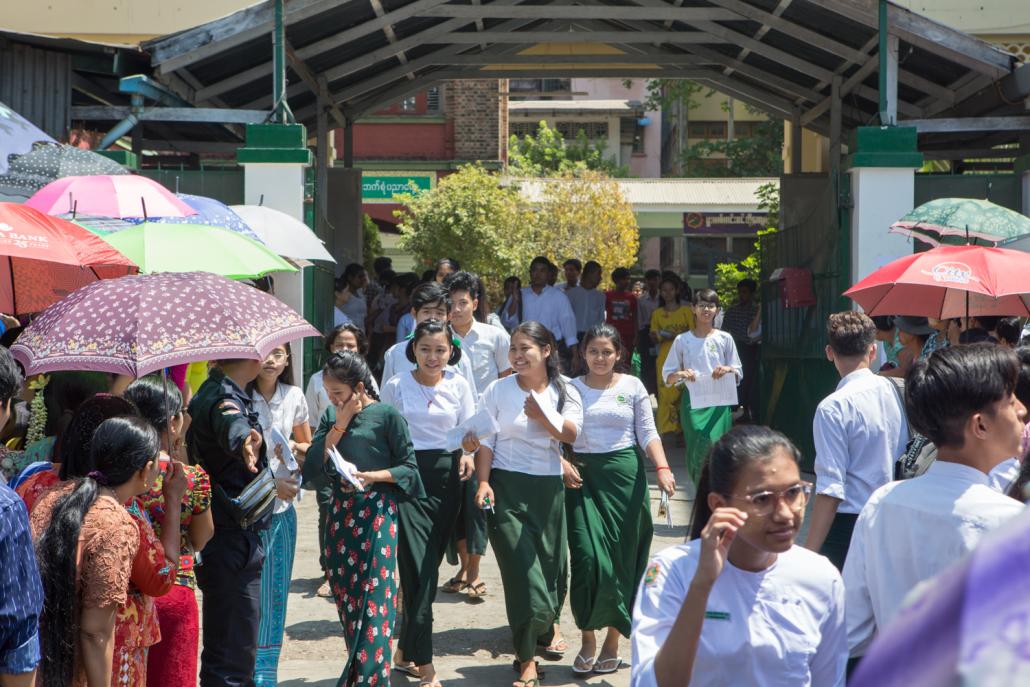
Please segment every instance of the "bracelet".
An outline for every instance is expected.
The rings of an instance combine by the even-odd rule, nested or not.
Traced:
[[[657,471],[668,470],[672,471],[671,467],[667,466],[656,467],[656,473]]]

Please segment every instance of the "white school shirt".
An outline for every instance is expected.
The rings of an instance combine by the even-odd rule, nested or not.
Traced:
[[[571,347],[577,343],[576,318],[568,298],[562,291],[550,286],[545,286],[538,295],[530,286],[521,288],[522,302],[522,322],[537,321],[547,328],[559,343],[564,342]],[[517,316],[508,316],[506,307],[501,316],[506,327],[513,329],[520,323]]]
[[[772,566],[760,572],[747,572],[726,562],[709,595],[690,687],[723,687],[727,685],[747,685],[751,687],[843,687],[847,655],[843,582],[839,573],[825,557],[795,545],[788,551],[778,555]],[[697,567],[701,544],[698,539],[662,551],[652,560],[639,587],[633,613],[631,687],[658,687],[653,663],[680,612]]]
[[[693,369],[702,375],[709,376],[716,367],[726,365],[732,368],[739,384],[743,376],[741,363],[732,335],[720,330],[713,330],[709,336],[702,338],[695,336],[692,331],[683,332],[675,338],[662,368],[662,380],[667,380],[669,375],[679,370]],[[685,388],[689,391],[691,384],[687,383]]]
[[[365,332],[365,321],[367,314],[368,306],[364,289],[354,292],[349,299],[339,310],[346,316],[363,332]]]
[[[461,376],[450,370],[445,370],[442,378],[436,386],[428,387],[417,382],[411,372],[400,373],[383,384],[381,395],[382,401],[395,407],[407,422],[414,450],[447,450],[446,437],[448,431],[470,418],[475,412],[475,396],[468,382]]]
[[[874,491],[894,479],[894,463],[904,452],[909,436],[905,412],[893,383],[867,369],[859,369],[842,378],[833,392],[819,403],[813,419],[813,434],[816,453],[815,462],[816,492],[841,500],[838,513],[858,514]]]
[[[501,373],[511,369],[508,355],[510,347],[510,335],[502,328],[474,320],[468,333],[463,338],[455,329],[454,334],[461,341],[462,358],[468,358],[473,371],[475,390],[477,395],[483,392],[490,383],[498,378]]]
[[[334,307],[334,328],[347,324],[353,324],[352,320],[338,307]]]
[[[396,342],[398,343],[405,342],[408,337],[414,331],[415,325],[415,321],[413,316],[409,311],[399,318],[396,329]]]
[[[384,385],[395,376],[401,373],[416,369],[416,364],[407,359],[406,351],[408,339],[390,347],[384,355],[382,381]],[[461,358],[456,366],[447,365],[446,369],[455,371],[466,379],[470,385],[475,385],[475,376],[469,356],[465,355],[463,350]]]
[[[293,476],[284,464],[274,457],[272,435],[272,427],[277,429],[289,440],[296,425],[309,422],[309,407],[304,393],[299,387],[278,383],[271,399],[267,401],[255,386],[252,392],[251,400],[263,432],[263,439],[268,452],[268,460],[276,478],[284,478]],[[273,513],[277,514],[287,511],[293,503],[276,498]]]
[[[319,370],[310,377],[305,393],[309,414],[309,423],[314,431],[318,427],[327,408],[332,405],[323,383],[323,371]],[[378,395],[380,387],[373,376],[371,380],[373,390]]]
[[[480,405],[495,418],[500,428],[498,433],[486,439],[485,444],[493,450],[492,468],[533,475],[558,476],[562,474],[559,442],[553,439],[541,423],[535,420],[530,421],[523,410],[525,401],[529,394],[518,385],[518,374],[513,374],[490,384],[481,396]],[[566,398],[561,414],[564,419],[573,423],[578,434],[582,430],[583,418],[582,404],[578,392],[571,383],[566,383]],[[557,408],[559,396],[555,387],[552,383],[542,395],[552,408]]]
[[[638,317],[638,322],[640,325],[640,329],[648,329],[653,313],[659,306],[659,292],[652,297],[646,289],[637,297]]]
[[[1006,494],[1019,477],[1022,465],[1018,458],[1010,458],[995,466],[988,475],[989,481],[992,487],[1001,493]]]
[[[578,285],[564,291],[575,314],[577,332],[586,332],[594,326],[603,323],[605,319],[605,293],[596,289],[586,289]]]
[[[632,375],[620,374],[617,382],[610,389],[595,389],[587,385],[584,377],[575,378],[571,383],[579,393],[583,407],[583,426],[574,443],[574,451],[586,453],[606,453],[624,449],[636,445],[646,447],[652,440],[660,438],[656,428],[649,395],[642,382]]]
[[[919,583],[938,574],[973,550],[984,534],[999,527],[1025,509],[1022,503],[1000,493],[990,486],[988,475],[972,467],[938,459],[920,477],[889,483],[874,492],[858,516],[843,571],[845,583],[849,650],[853,656],[862,655],[878,628],[885,627],[901,607],[904,599]]]

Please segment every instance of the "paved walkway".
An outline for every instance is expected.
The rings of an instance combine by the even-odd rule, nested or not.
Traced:
[[[435,665],[444,687],[508,687],[515,677],[512,668],[511,638],[506,621],[500,577],[493,554],[489,552],[482,563],[481,575],[490,591],[483,603],[469,604],[463,595],[439,594],[435,606]],[[285,645],[279,671],[279,683],[282,687],[319,686],[335,686],[345,660],[345,647],[334,603],[314,595],[321,581],[317,550],[317,506],[311,493],[298,504],[299,531],[297,554],[287,616]],[[614,674],[577,679],[571,673],[571,663],[579,646],[579,635],[566,602],[562,623],[571,649],[562,662],[541,662],[547,676],[542,680],[545,687],[592,685],[611,687],[629,687],[629,668],[624,668]],[[682,487],[687,481],[685,467],[676,467],[674,471],[681,489],[673,500],[674,528],[656,521],[652,552],[684,541],[691,503],[687,501]],[[396,686],[417,685],[417,681],[394,671],[391,683]],[[684,466],[682,450],[672,449],[670,457],[673,466]],[[657,510],[658,495],[654,485],[654,472],[649,471],[652,488],[652,514]],[[630,654],[629,643],[624,638],[620,654],[628,661]],[[444,563],[440,577],[445,580],[456,570]]]

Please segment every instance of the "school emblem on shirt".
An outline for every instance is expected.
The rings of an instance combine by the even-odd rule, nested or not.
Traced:
[[[623,394],[618,394],[616,397],[616,401],[620,404],[625,404],[627,403],[627,399],[625,395]]]
[[[646,569],[644,577],[644,586],[654,586],[660,572],[660,566],[658,562],[654,562]]]

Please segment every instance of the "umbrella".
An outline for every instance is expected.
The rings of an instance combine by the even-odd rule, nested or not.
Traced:
[[[167,224],[147,222],[132,228],[102,236],[104,240],[137,263],[142,273],[164,272],[203,271],[239,279],[260,277],[272,272],[295,272],[296,268],[289,264],[267,247],[238,233],[219,227],[185,224]]]
[[[287,214],[269,207],[249,205],[230,206],[270,248],[280,255],[291,258],[336,262],[322,242],[307,225]]]
[[[60,370],[102,371],[139,377],[166,367],[198,361],[234,358],[262,359],[275,347],[306,336],[320,336],[319,332],[292,309],[274,297],[245,284],[202,271],[145,275],[103,281],[83,287],[42,312],[22,333],[10,350],[29,375]]]
[[[163,223],[198,224],[222,227],[241,234],[253,240],[264,243],[261,237],[232,209],[222,202],[212,198],[188,194],[179,193],[175,195],[195,210],[196,214],[184,218],[176,217],[150,217],[148,221]]]
[[[76,289],[93,281],[132,274],[137,271],[136,265],[104,241],[85,229],[58,218],[47,215],[24,205],[0,202],[0,311],[15,314],[38,312]]]
[[[909,315],[945,319],[969,316],[1030,316],[1030,255],[1018,251],[978,246],[941,246],[924,252],[902,257],[877,270],[843,294],[855,300],[868,315]]]
[[[982,199],[964,198],[941,198],[922,204],[891,225],[891,232],[913,237],[934,246],[940,245],[945,237],[956,237],[968,243],[970,239],[977,239],[993,244],[1019,236],[1030,235],[1030,218],[1017,212]]]
[[[152,216],[181,217],[197,213],[192,208],[158,183],[146,177],[135,175],[66,176],[48,184],[29,199],[26,204],[48,214],[58,215],[70,212],[116,218],[145,217]]]

